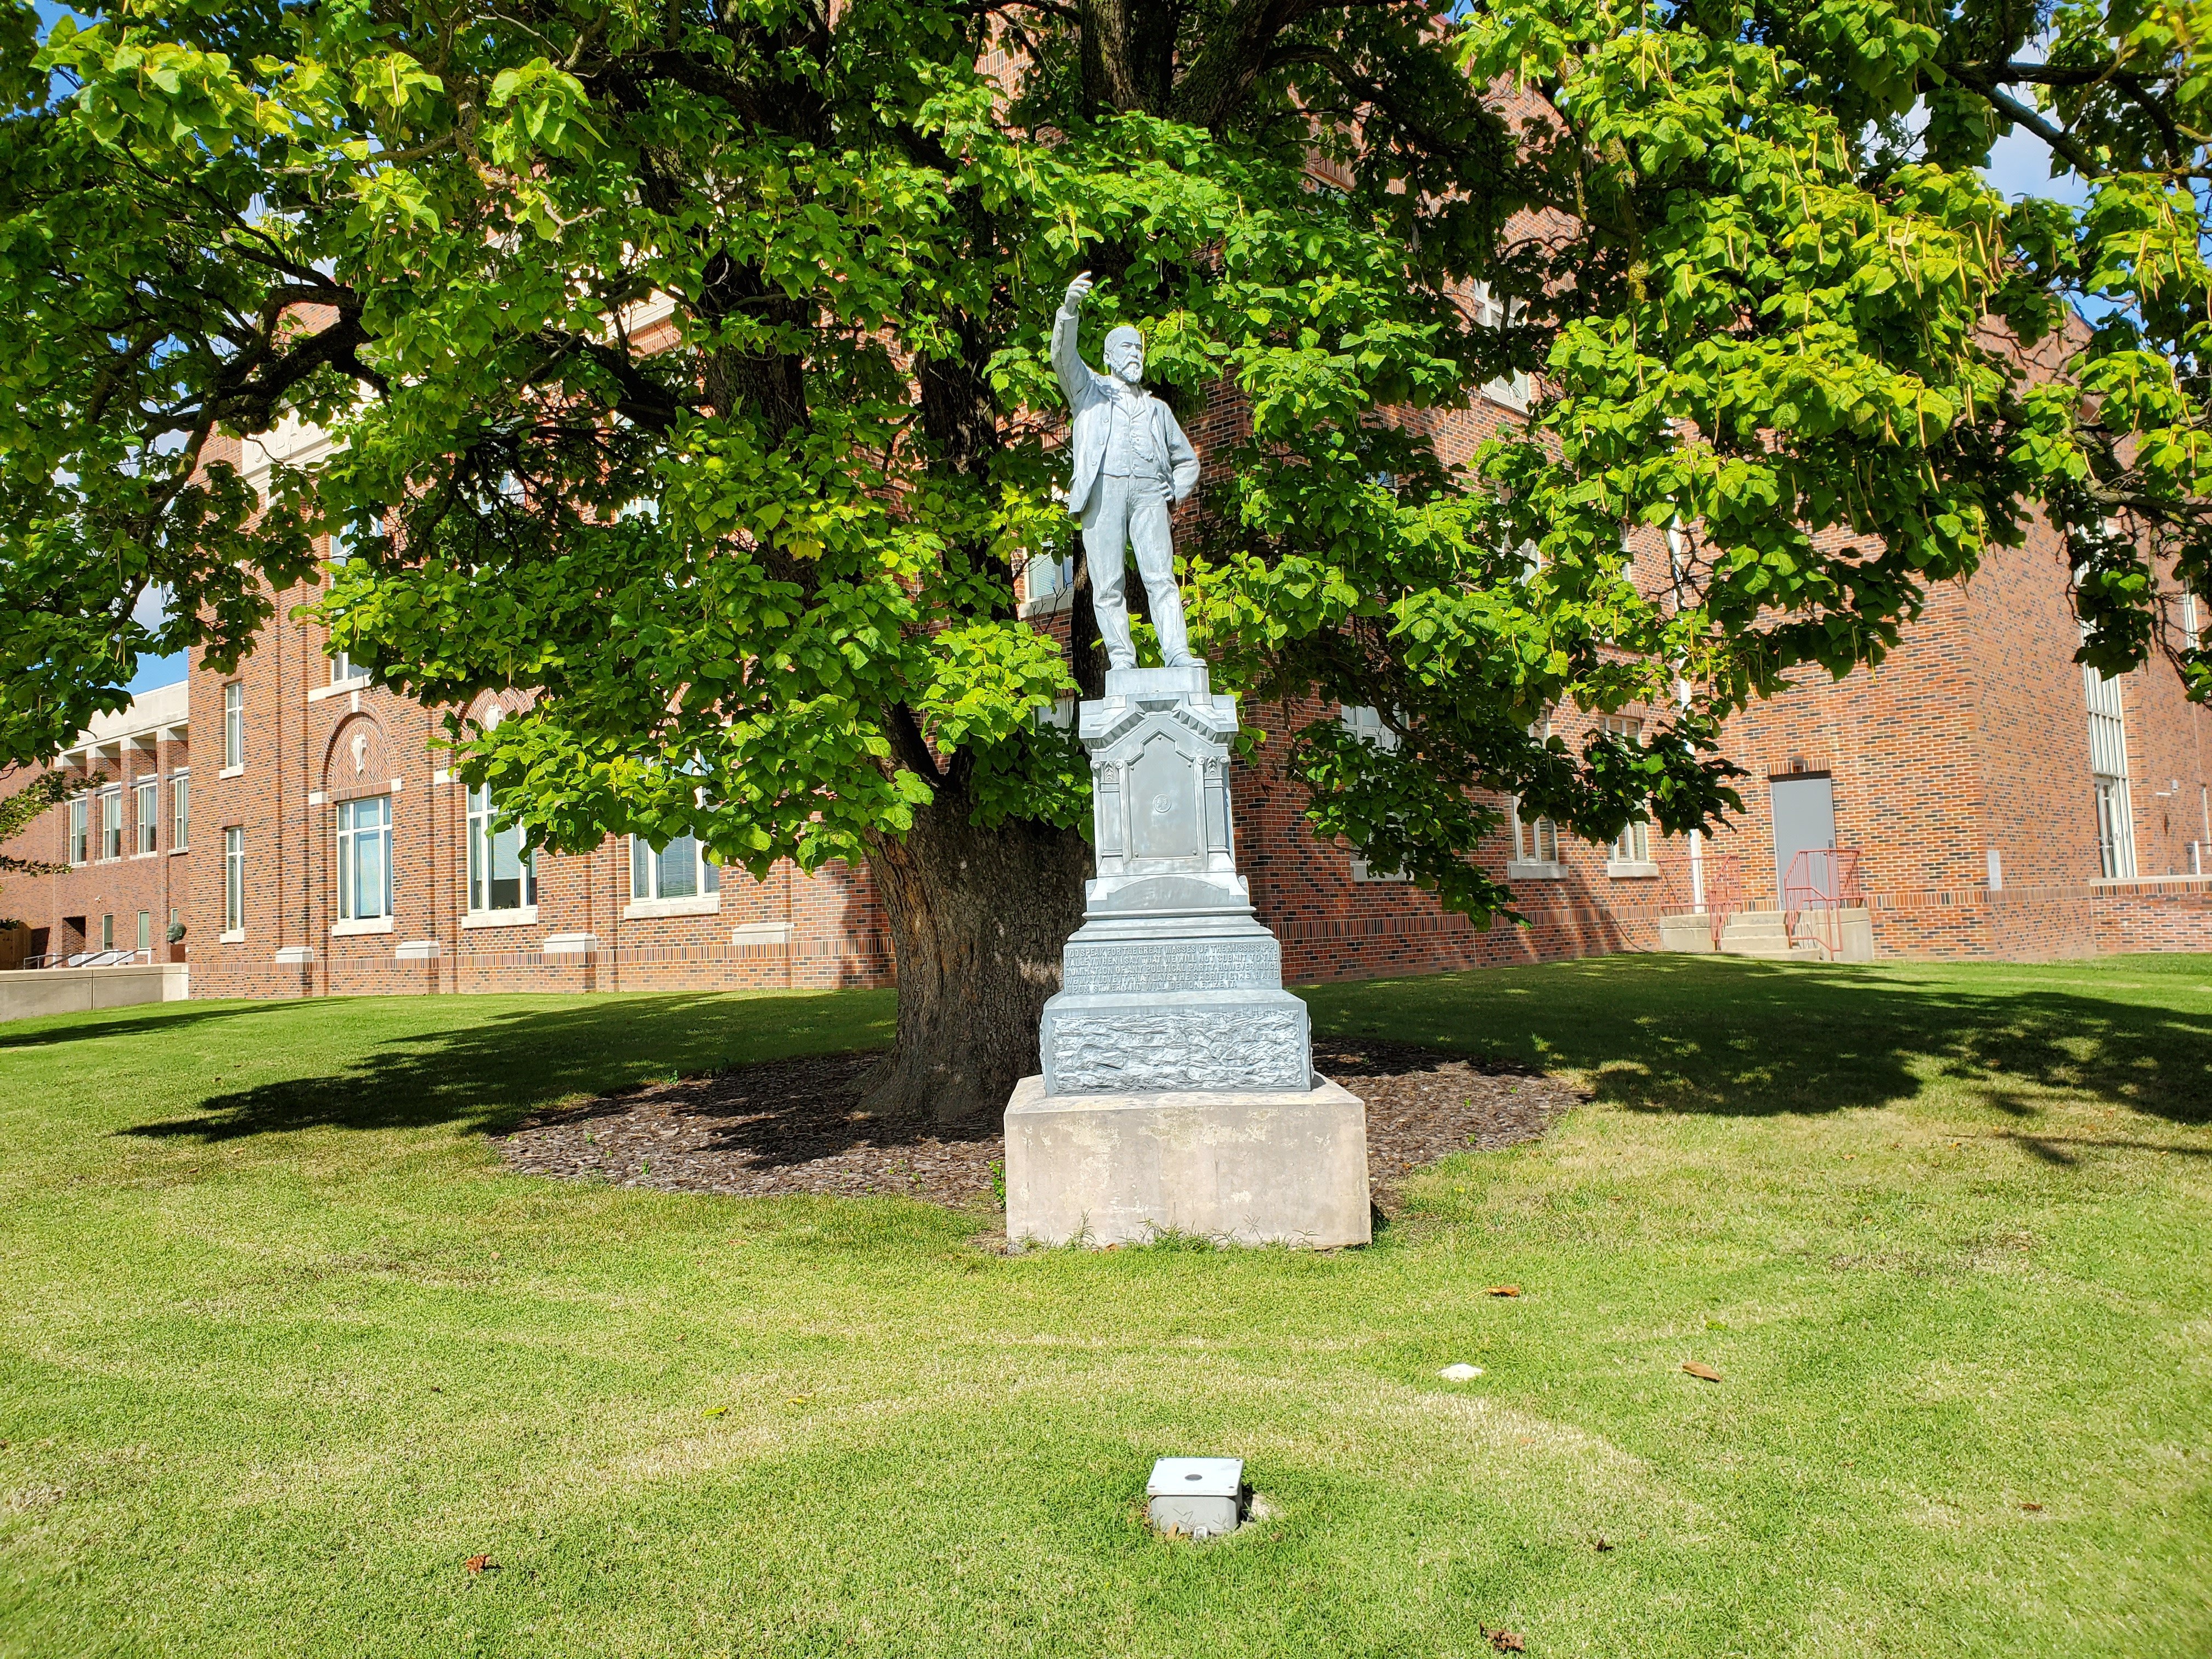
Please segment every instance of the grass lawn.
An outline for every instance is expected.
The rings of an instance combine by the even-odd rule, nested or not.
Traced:
[[[889,1040],[888,994],[449,999],[170,1006],[0,1027],[0,1654],[380,1655],[1468,1656],[1510,1627],[1534,1655],[2206,1655],[2212,1636],[2212,958],[2130,958],[2046,967],[1812,968],[1657,957],[1328,988],[1310,994],[1319,1024],[1579,1071],[1595,1094],[1540,1146],[1455,1158],[1420,1178],[1403,1215],[1366,1251],[990,1255],[969,1243],[984,1220],[902,1200],[723,1200],[634,1192],[504,1175],[479,1134],[560,1097],[686,1070]],[[1205,1547],[1152,1537],[1139,1511],[1150,1461],[1165,1452],[1241,1454],[1268,1508],[1261,1522]],[[1455,1386],[1436,1372],[1463,1359],[1486,1374]]]

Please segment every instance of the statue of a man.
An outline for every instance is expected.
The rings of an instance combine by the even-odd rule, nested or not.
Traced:
[[[1081,526],[1098,623],[1111,668],[1129,669],[1136,665],[1124,592],[1124,546],[1133,547],[1164,661],[1170,666],[1192,666],[1182,604],[1174,578],[1169,507],[1188,495],[1199,480],[1200,460],[1171,411],[1142,386],[1145,343],[1138,329],[1124,325],[1110,331],[1104,343],[1105,374],[1091,370],[1079,354],[1079,308],[1093,283],[1088,271],[1072,281],[1054,323],[1050,344],[1054,367],[1073,414],[1073,472],[1067,505]]]

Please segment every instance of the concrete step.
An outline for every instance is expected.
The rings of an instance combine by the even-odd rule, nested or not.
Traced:
[[[1870,960],[1869,914],[1864,908],[1799,915],[1794,934],[1787,929],[1785,914],[1778,910],[1747,910],[1729,915],[1717,945],[1719,953],[1774,961],[1824,961],[1833,952],[1838,960]],[[1703,953],[1712,950],[1710,917],[1692,912],[1661,919],[1663,948]]]

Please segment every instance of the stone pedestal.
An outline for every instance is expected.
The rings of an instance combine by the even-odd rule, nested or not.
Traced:
[[[1147,1243],[1169,1231],[1243,1244],[1278,1243],[1326,1248],[1369,1243],[1370,1221],[1364,1103],[1340,1085],[1315,1076],[1309,1088],[1288,1091],[1091,1096],[1048,1095],[1042,1076],[1018,1085],[1006,1116],[1007,1233],[1014,1243],[1107,1244]]]
[[[1016,1241],[1121,1243],[1171,1228],[1244,1242],[1365,1243],[1370,1235],[1363,1104],[1312,1073],[1307,1009],[1281,986],[1279,942],[1254,916],[1247,884],[1237,872],[1227,770],[1237,722],[1234,698],[1213,696],[1205,667],[1109,671],[1103,699],[1081,704],[1079,732],[1093,765],[1097,877],[1087,884],[1085,923],[1065,948],[1063,989],[1046,1005],[1040,1034],[1043,1074],[1020,1085],[1007,1114],[1008,1235]]]

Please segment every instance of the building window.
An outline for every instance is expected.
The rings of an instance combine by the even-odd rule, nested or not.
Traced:
[[[2121,879],[2131,878],[2136,875],[2131,807],[2126,780],[2100,777],[2094,781],[2094,796],[2100,872],[2105,878]]]
[[[1395,750],[1399,745],[1401,737],[1382,720],[1378,708],[1370,706],[1346,706],[1340,708],[1340,722],[1354,735],[1383,750]]]
[[[1478,282],[1474,286],[1471,310],[1477,325],[1501,331],[1518,320],[1525,307],[1525,302],[1519,300],[1503,301],[1494,296],[1487,282]],[[1493,401],[1517,410],[1528,409],[1531,388],[1528,374],[1516,370],[1506,376],[1486,382],[1482,388],[1483,395]]]
[[[388,918],[392,913],[391,834],[391,798],[386,794],[341,802],[337,806],[339,914],[341,921],[354,921]]]
[[[242,682],[230,682],[223,687],[223,713],[222,743],[223,763],[226,769],[244,765],[244,720]]]
[[[1609,860],[1614,863],[1644,865],[1651,862],[1648,822],[1636,822],[1626,826],[1609,848]],[[1633,745],[1640,743],[1641,720],[1623,716],[1601,717],[1599,726],[1603,732]]]
[[[224,931],[232,934],[243,931],[243,828],[231,827],[224,830]]]
[[[119,788],[107,790],[101,795],[101,857],[105,861],[118,859],[122,856],[124,839],[124,811],[122,793]]]
[[[706,859],[695,836],[680,836],[656,851],[641,837],[632,837],[632,901],[660,900],[717,893],[719,890],[719,867]]]
[[[2105,678],[2097,669],[2084,665],[2084,677],[2100,872],[2106,878],[2131,879],[2136,873],[2122,687],[2120,680]]]
[[[101,949],[105,951],[111,951],[115,948],[114,939],[114,919],[112,913],[103,915],[101,930]]]
[[[141,854],[156,852],[158,846],[158,781],[149,779],[136,785],[136,804],[137,851]]]
[[[178,851],[190,846],[190,778],[180,773],[173,777],[172,782],[172,848]]]
[[[1072,553],[1061,559],[1032,556],[1026,566],[1027,601],[1034,604],[1048,600],[1073,588],[1075,577],[1075,559]]]
[[[2185,583],[2181,588],[2180,601],[2180,620],[2184,647],[2190,650],[2197,649],[2200,641],[2200,621],[2198,599],[2192,587]]]
[[[151,922],[151,912],[144,910],[137,912],[137,948],[140,952],[150,954],[152,944]]]
[[[1395,750],[1400,744],[1400,735],[1382,720],[1379,709],[1374,706],[1343,705],[1340,710],[1340,721],[1355,736],[1381,750]],[[1364,856],[1354,853],[1350,860],[1352,877],[1355,882],[1410,882],[1411,873],[1404,869],[1386,869],[1375,866]]]
[[[340,651],[331,653],[331,684],[335,686],[365,682],[368,679],[368,670],[364,666],[353,663],[346,653]]]
[[[89,811],[89,797],[80,794],[70,799],[69,805],[69,863],[81,865],[89,861],[88,822]]]
[[[534,907],[537,902],[533,852],[524,847],[520,827],[501,820],[492,807],[489,788],[471,788],[467,795],[469,911],[477,913],[520,910]]]
[[[1516,798],[1512,804],[1510,814],[1515,862],[1524,864],[1554,865],[1559,861],[1558,831],[1553,821],[1547,817],[1522,818]]]

